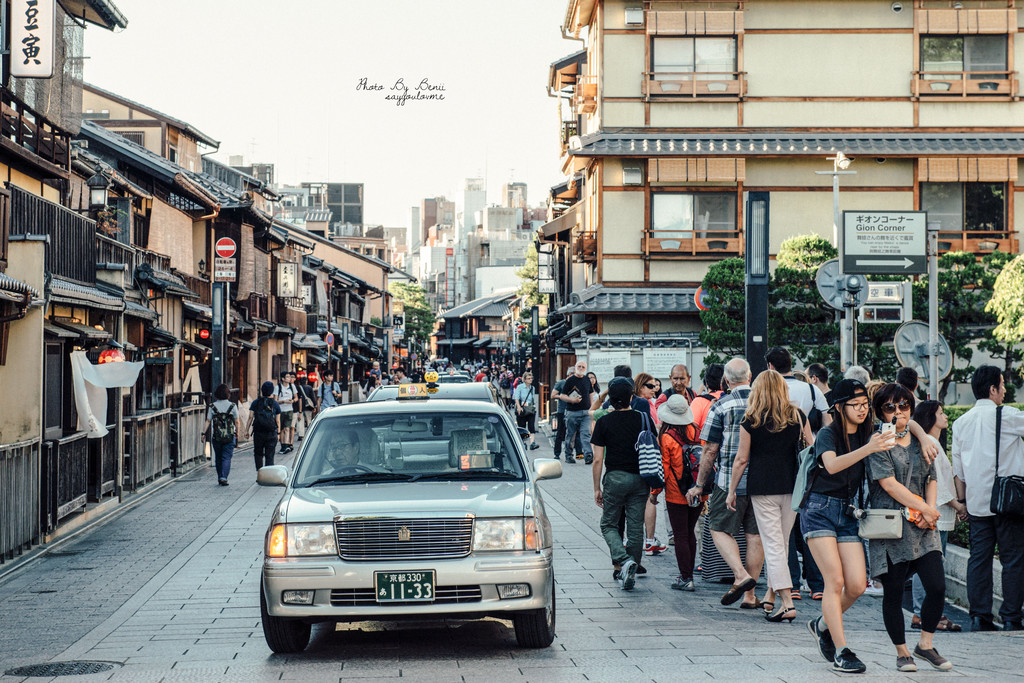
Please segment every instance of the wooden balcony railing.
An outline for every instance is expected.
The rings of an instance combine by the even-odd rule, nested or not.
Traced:
[[[88,488],[89,501],[98,502],[105,496],[114,492],[116,485],[117,473],[117,447],[118,429],[116,425],[107,425],[108,434],[101,438],[89,439]]]
[[[658,72],[644,72],[644,95],[648,97],[655,96],[688,97],[694,98],[743,97],[746,92],[745,72]]]
[[[574,110],[578,113],[586,114],[595,112],[598,87],[597,75],[585,75],[578,78],[572,101]]]
[[[198,303],[208,306],[212,306],[212,286],[209,278],[187,274],[174,269],[172,273],[182,279],[185,283],[186,287],[199,295]]]
[[[97,249],[97,254],[96,259],[98,263],[116,264],[121,263],[126,265],[130,277],[135,271],[136,249],[104,235],[96,233]]]
[[[8,90],[4,89],[0,94],[0,134],[46,161],[64,169],[70,168],[70,135],[54,127],[41,116],[11,94]]]
[[[45,268],[48,273],[89,285],[95,283],[96,250],[97,246],[95,222],[57,204],[8,183],[11,194],[11,234],[25,234],[46,235],[50,239],[45,258]]]
[[[124,441],[124,470],[126,488],[134,491],[171,468],[171,432],[170,427],[172,408],[167,408],[125,418],[122,423]]]
[[[169,256],[148,250],[144,249],[137,249],[137,264],[145,263],[149,265],[155,270],[166,272],[171,272],[171,262]]]
[[[946,96],[973,97],[992,96],[1013,97],[1019,93],[1019,81],[1015,78],[1017,71],[918,71],[913,73],[912,86],[913,97]]]
[[[248,300],[249,317],[250,319],[270,320],[267,296],[262,294],[251,293]]]
[[[597,257],[597,242],[595,234],[587,232],[573,237],[572,248],[572,254],[574,262],[595,262]]]
[[[86,432],[79,432],[58,439],[44,442],[43,446],[41,475],[43,520],[47,529],[53,529],[61,519],[78,510],[85,507],[87,501],[89,445]]]
[[[560,138],[562,146],[567,146],[570,138],[579,134],[577,121],[573,120],[574,121],[561,121],[561,129]]]
[[[986,254],[997,250],[1016,254],[1018,247],[1018,240],[1010,233],[1006,231],[989,231],[968,229],[963,231],[942,231],[938,233],[937,245],[939,253],[954,251],[963,251],[976,254]]]
[[[742,234],[740,230],[712,231],[657,231],[647,230],[644,236],[645,245],[644,254],[692,256],[736,256],[742,254]]]

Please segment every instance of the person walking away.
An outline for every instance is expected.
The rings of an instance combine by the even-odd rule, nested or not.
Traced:
[[[261,396],[252,402],[249,408],[250,414],[246,427],[246,431],[253,439],[255,465],[258,472],[261,467],[273,465],[280,422],[281,410],[279,404],[273,399],[274,385],[271,381],[265,381],[261,386],[260,392]]]
[[[644,426],[642,415],[630,408],[631,388],[624,382],[609,383],[608,393],[613,410],[596,422],[593,438],[585,437],[585,444],[593,444],[593,479],[595,504],[602,509],[600,528],[609,549],[613,566],[613,578],[619,581],[622,590],[633,590],[642,550],[641,542],[645,503],[651,491],[639,473],[639,458],[636,445]],[[626,545],[623,547],[623,536],[619,528],[619,520],[625,518]],[[582,370],[577,364],[577,375],[584,379],[585,365]]]
[[[591,464],[593,460],[593,453],[590,443],[591,435],[588,411],[592,402],[596,397],[592,392],[591,380],[586,375],[586,362],[581,360],[576,363],[573,375],[567,378],[562,393],[565,397],[566,407],[565,422],[566,420],[565,453],[571,454],[574,438],[579,434],[586,464]],[[575,459],[566,456],[566,462],[574,463]]]
[[[696,557],[696,542],[695,527],[701,513],[702,505],[692,506],[686,500],[685,493],[696,481],[702,450],[699,437],[699,430],[693,425],[693,415],[685,398],[680,394],[673,394],[657,409],[661,423],[659,434],[664,470],[666,508],[674,539],[674,549],[679,573],[670,588],[691,592],[695,590],[693,576]]]
[[[932,640],[944,606],[945,582],[940,542],[935,526],[940,514],[935,505],[937,494],[934,465],[925,461],[920,442],[910,434],[910,420],[915,404],[913,393],[902,384],[890,383],[881,388],[873,398],[873,408],[884,424],[895,423],[895,442],[890,449],[873,453],[868,457],[869,503],[873,510],[901,510],[902,536],[895,539],[870,538],[869,547],[871,572],[883,585],[882,613],[884,625],[897,654],[897,671],[917,672],[914,656],[928,661],[935,669],[948,670],[953,666],[933,648]],[[913,573],[920,577],[925,589],[920,639],[911,655],[906,643],[902,605],[906,581]]]
[[[760,533],[767,569],[769,589],[782,602],[774,612],[774,599],[766,610],[765,618],[770,622],[793,621],[797,615],[791,592],[793,587],[788,565],[789,537],[797,514],[792,508],[792,493],[796,478],[798,465],[796,455],[803,443],[811,443],[813,439],[809,424],[801,411],[792,404],[786,382],[780,373],[770,369],[760,373],[754,382],[741,426],[738,450],[733,467],[726,504],[730,510],[736,511],[739,482],[749,466],[747,490]]]
[[[690,407],[693,414],[693,423],[698,430],[702,429],[712,405],[724,394],[725,387],[724,378],[724,364],[709,364],[704,371],[703,392],[690,402]]]
[[[659,394],[656,398],[656,407],[660,407],[671,396],[675,394],[680,394],[687,400],[687,404],[692,408],[693,402],[697,395],[690,387],[690,383],[691,377],[686,365],[682,364],[676,364],[670,370],[670,374],[669,379],[671,384],[671,388],[661,394],[659,385]]]
[[[825,397],[827,404],[831,405],[831,390],[829,386],[829,378],[827,369],[822,363],[814,363],[806,367],[806,372],[808,376],[808,382],[822,393]]]
[[[1024,412],[1003,404],[1005,393],[1004,379],[998,368],[984,364],[976,370],[971,381],[976,404],[953,423],[952,463],[959,502],[966,504],[970,526],[970,555],[967,574],[967,588],[973,632],[996,630],[992,617],[993,556],[997,543],[1002,567],[1003,602],[998,612],[1006,631],[1022,630],[1022,601],[1024,597],[1024,517],[994,513],[992,492],[996,477],[1024,476]]]
[[[533,372],[527,371],[523,376],[522,381],[513,393],[513,399],[515,404],[517,423],[519,427],[527,429],[529,433],[528,442],[528,450],[535,450],[539,447],[535,440],[536,429],[535,424],[538,401],[537,393],[533,384]]]
[[[296,425],[296,440],[302,440],[308,428],[315,413],[316,406],[315,395],[307,376],[303,376],[295,384],[298,392],[299,406],[298,421]]]
[[[513,373],[502,366],[501,371],[498,375],[497,386],[502,404],[506,409],[510,406],[512,394],[512,385],[514,377]]]
[[[237,444],[237,438],[241,431],[241,426],[237,407],[230,399],[230,386],[222,383],[216,387],[213,393],[214,402],[208,408],[206,422],[203,429],[203,437],[212,426],[211,441],[215,457],[214,461],[219,485],[227,486],[233,452]]]
[[[655,378],[647,373],[641,372],[634,379],[634,401],[638,401],[641,407],[637,407],[636,402],[632,404],[635,410],[642,411],[644,408],[656,428],[660,424],[654,404],[655,391],[657,386]],[[658,539],[656,533],[657,507],[657,496],[650,496],[645,508],[645,528],[644,555],[657,555],[668,549],[668,545]]]
[[[555,383],[552,391],[551,398],[557,401],[556,417],[556,430],[554,442],[554,457],[558,460],[561,456],[562,448],[565,435],[565,415],[566,401],[563,394],[566,379],[561,379]],[[577,434],[575,445],[578,451],[582,454],[582,445]],[[571,366],[567,369],[566,378],[570,377],[574,374],[575,370],[574,366]],[[574,458],[573,450],[571,449],[566,452],[568,457]]]
[[[936,526],[938,531],[943,557],[945,557],[948,534],[954,529],[957,518],[966,515],[966,507],[957,501],[952,466],[942,449],[939,439],[942,431],[948,428],[948,420],[941,403],[932,399],[918,403],[913,414],[913,420],[920,425],[939,452],[934,462],[937,493],[936,503],[940,516]],[[910,625],[914,629],[921,629],[921,610],[925,595],[925,591],[919,575],[915,573],[912,582],[913,605],[914,611]],[[935,629],[941,631],[959,632],[963,628],[943,614]]]
[[[293,382],[294,376],[290,371],[282,371],[280,375],[280,380],[274,389],[274,398],[279,404],[281,413],[280,426],[281,455],[286,454],[293,450],[294,437],[295,405],[299,396],[298,391]]]
[[[697,482],[686,494],[687,501],[694,505],[706,492],[710,492],[708,521],[715,548],[732,571],[734,583],[720,600],[722,605],[730,605],[743,598],[742,608],[757,609],[761,606],[754,593],[763,562],[763,551],[755,517],[747,492],[747,476],[742,477],[738,483],[735,511],[726,506],[727,489],[730,485],[735,457],[738,450],[742,419],[746,411],[750,388],[751,373],[749,364],[743,358],[734,358],[725,365],[725,378],[731,388],[730,393],[717,401],[712,408],[701,434],[704,445]],[[735,536],[742,528],[746,543],[746,558],[744,563]],[[713,466],[717,460],[719,465],[717,479],[713,478]]]
[[[896,383],[900,384],[907,388],[916,398],[919,382],[919,375],[915,369],[908,367],[901,367],[897,372],[896,379]]]
[[[323,374],[323,378],[320,386],[317,391],[316,413],[320,412],[334,406],[340,405],[341,392],[340,385],[334,381],[334,375],[332,371],[328,369]]]
[[[842,616],[863,593],[867,584],[866,560],[854,511],[854,505],[864,479],[866,458],[873,453],[888,449],[893,443],[892,435],[884,436],[878,432],[872,433],[871,408],[864,385],[858,380],[844,379],[837,383],[832,392],[833,404],[830,409],[833,422],[818,433],[814,448],[817,465],[810,475],[800,508],[801,532],[824,579],[824,595],[822,601],[822,617],[809,620],[808,629],[817,640],[820,654],[833,666],[834,671],[845,673],[862,673],[867,667],[847,646]]]

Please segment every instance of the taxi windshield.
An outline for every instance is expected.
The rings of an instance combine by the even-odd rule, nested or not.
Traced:
[[[523,479],[525,475],[515,444],[516,439],[499,416],[491,414],[426,412],[416,415],[339,416],[321,421],[309,435],[292,485],[297,488],[312,486],[378,482],[434,480],[469,480]]]

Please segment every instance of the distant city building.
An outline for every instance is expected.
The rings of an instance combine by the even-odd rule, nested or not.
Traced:
[[[506,183],[502,188],[503,206],[511,208],[527,209],[527,187],[526,183],[518,182]]]

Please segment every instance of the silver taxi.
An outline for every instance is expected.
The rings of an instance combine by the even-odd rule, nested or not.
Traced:
[[[301,651],[309,644],[312,623],[346,621],[391,621],[406,618],[498,618],[512,620],[518,643],[525,647],[549,647],[556,625],[551,528],[537,481],[562,476],[558,460],[537,459],[530,465],[515,425],[503,408],[486,402],[436,399],[387,401],[335,407],[319,415],[310,428],[291,474],[282,466],[263,467],[257,475],[260,485],[285,487],[266,534],[262,575],[261,611],[264,634],[270,649],[280,653]]]

